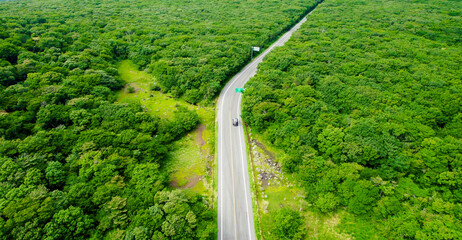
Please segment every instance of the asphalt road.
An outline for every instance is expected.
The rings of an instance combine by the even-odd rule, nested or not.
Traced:
[[[243,88],[246,82],[256,73],[258,65],[268,53],[276,47],[284,45],[295,31],[299,28],[302,23],[306,21],[306,16],[296,25],[250,63],[240,72],[230,80],[221,93],[219,97],[217,114],[218,130],[218,228],[218,239],[229,240],[229,239],[242,240],[247,239],[251,240],[256,239],[254,226],[247,160],[246,147],[240,112],[241,94],[235,91],[236,88]],[[233,126],[232,121],[233,118],[239,118],[239,126]]]

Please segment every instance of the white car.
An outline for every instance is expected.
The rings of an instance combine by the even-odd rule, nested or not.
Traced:
[[[232,119],[232,123],[234,126],[238,126],[239,123],[238,118],[234,118]]]

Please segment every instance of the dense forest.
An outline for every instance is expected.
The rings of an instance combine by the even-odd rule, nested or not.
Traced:
[[[327,214],[344,210],[372,224],[375,235],[361,235],[351,230],[352,236],[361,239],[462,239],[462,100],[462,10],[460,2],[448,0],[423,1],[407,0],[400,1],[378,0],[329,0],[322,3],[286,45],[269,54],[259,68],[258,74],[247,83],[243,103],[243,118],[269,142],[286,152],[287,156],[280,160],[285,171],[294,174],[305,189],[307,202],[311,204],[310,211]],[[268,217],[281,220],[274,223],[272,236],[276,239],[288,236],[301,238],[304,226],[298,211],[287,209]]]
[[[199,120],[196,112],[178,106],[172,119],[165,119],[148,113],[138,104],[123,104],[116,101],[115,91],[120,90],[125,84],[118,75],[117,64],[120,60],[130,59],[157,78],[157,88],[193,103],[212,101],[228,78],[248,60],[251,45],[265,46],[302,16],[315,2],[314,0],[252,1],[210,0],[126,1],[104,0],[98,1],[34,0],[0,2],[0,239],[214,239],[216,235],[216,213],[212,205],[201,196],[190,191],[170,189],[167,182],[168,175],[163,169],[172,143],[197,126]]]
[[[70,70],[91,68],[112,71],[104,64],[114,58],[128,58],[157,77],[163,91],[170,92],[177,97],[181,96],[193,103],[213,100],[226,80],[241,68],[250,57],[250,46],[266,46],[282,32],[290,27],[312,6],[316,0],[276,1],[255,0],[251,1],[206,1],[172,0],[152,2],[127,0],[123,1],[104,0],[100,1],[80,1],[76,2],[51,0],[45,1],[29,1],[4,2],[0,7],[1,12],[0,39],[6,40],[2,45],[2,53],[9,62],[25,65],[23,60],[30,60],[29,67],[34,66],[37,56],[33,54],[25,55],[18,47],[28,50],[33,53],[42,52],[48,63],[62,63]],[[27,69],[19,73],[19,79],[24,79]],[[10,80],[11,85],[16,80]]]

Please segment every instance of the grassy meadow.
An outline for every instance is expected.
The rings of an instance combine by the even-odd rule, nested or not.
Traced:
[[[139,103],[149,113],[164,119],[172,119],[175,109],[179,106],[183,106],[195,111],[199,116],[201,124],[193,131],[188,134],[178,141],[174,142],[170,148],[168,163],[164,166],[170,174],[170,186],[174,188],[185,188],[190,189],[200,194],[212,196],[213,167],[214,137],[214,109],[211,107],[206,107],[193,105],[181,100],[172,98],[169,94],[153,90],[153,86],[157,83],[157,79],[148,73],[138,70],[138,68],[131,60],[124,60],[119,63],[118,69],[119,75],[126,84],[124,88],[119,91],[117,100],[120,102],[133,103]]]

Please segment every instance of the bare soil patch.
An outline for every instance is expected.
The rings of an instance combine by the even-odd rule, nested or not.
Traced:
[[[176,180],[172,180],[169,185],[171,186],[169,187],[178,188],[179,188],[178,183]]]
[[[267,172],[259,172],[258,175],[260,178],[261,183],[262,181],[262,187],[267,187],[268,185],[269,180],[275,178],[276,176],[275,174]]]
[[[197,129],[198,135],[197,133],[196,141],[201,147],[205,145],[205,142],[203,138],[203,131],[206,129],[205,125],[201,124],[200,124]]]
[[[195,175],[191,178],[189,178],[189,182],[184,186],[181,188],[192,188],[198,184],[198,183],[202,178],[202,176],[199,176]]]
[[[193,177],[187,178],[188,182],[186,185],[180,187],[177,180],[175,179],[171,180],[169,186],[177,189],[181,188],[184,189],[191,188],[195,187],[199,182],[200,181],[202,180],[202,176],[198,175],[194,175]]]
[[[273,153],[268,150],[265,145],[264,145],[255,139],[253,139],[252,142],[254,142],[259,148],[263,150],[266,155],[272,160],[275,158]]]

